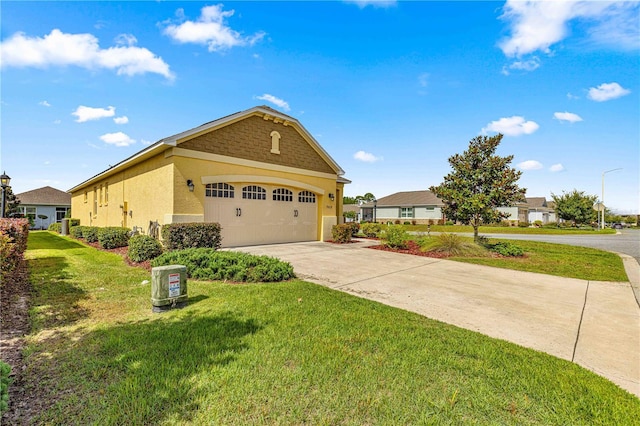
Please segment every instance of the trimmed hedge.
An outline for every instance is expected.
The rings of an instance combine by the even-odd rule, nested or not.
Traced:
[[[69,232],[72,237],[79,239],[83,238],[83,233],[85,226],[72,226],[71,228],[70,226]]]
[[[360,224],[356,222],[349,222],[345,224],[348,225],[351,227],[351,233],[352,237],[356,237],[358,234],[360,230]]]
[[[208,248],[219,249],[221,246],[221,228],[219,223],[178,223],[163,225],[161,233],[166,250],[181,250],[191,248]]]
[[[128,258],[134,262],[141,262],[153,259],[159,256],[163,253],[163,249],[161,243],[152,237],[147,235],[134,235],[129,239]]]
[[[111,249],[121,247],[125,247],[128,245],[130,229],[122,227],[106,227],[102,228],[98,228],[97,235],[98,241],[102,248],[107,249]]]
[[[341,224],[332,226],[332,238],[334,243],[338,243],[342,244],[351,242],[352,231],[352,227],[348,224]]]
[[[512,243],[508,242],[499,242],[494,244],[486,244],[485,247],[491,251],[492,251],[506,257],[519,257],[524,255],[524,249]]]
[[[27,241],[30,224],[27,219],[18,219],[0,218],[0,285],[11,278],[24,264],[24,253],[27,247]]]
[[[194,279],[218,281],[228,280],[238,282],[274,282],[285,281],[295,277],[291,264],[269,256],[258,256],[245,253],[226,251],[217,251],[212,248],[190,248],[192,249],[179,250],[165,253],[150,262],[153,267],[178,264],[187,266],[187,276]]]
[[[82,237],[88,242],[97,242],[98,240],[98,227],[88,226],[82,228]]]

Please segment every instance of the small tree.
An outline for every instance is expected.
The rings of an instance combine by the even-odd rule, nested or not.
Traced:
[[[20,201],[16,197],[12,190],[11,186],[5,187],[5,208],[4,217],[11,217],[13,214],[18,212],[18,208]]]
[[[597,220],[597,213],[593,206],[598,198],[596,195],[587,195],[582,191],[575,189],[569,193],[563,191],[562,195],[551,194],[553,200],[556,206],[555,208],[557,216],[564,220],[571,221],[575,226],[579,224],[588,224]]]
[[[478,241],[478,229],[481,224],[499,222],[510,215],[499,211],[497,207],[507,207],[524,200],[526,189],[518,187],[517,182],[522,173],[509,167],[514,155],[503,157],[494,154],[504,135],[500,134],[491,137],[479,136],[470,141],[468,150],[461,154],[456,154],[448,159],[453,171],[444,177],[444,182],[437,186],[430,186],[430,190],[443,201],[444,205],[443,211],[448,219],[472,225],[474,232],[474,240]]]

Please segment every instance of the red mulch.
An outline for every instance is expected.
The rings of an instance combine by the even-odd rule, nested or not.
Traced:
[[[419,245],[414,241],[407,241],[407,249],[400,249],[392,248],[382,245],[371,246],[367,248],[392,252],[405,254],[409,254],[418,256],[434,258],[446,258],[451,256],[446,253],[430,252],[432,251],[425,252],[421,250]]]

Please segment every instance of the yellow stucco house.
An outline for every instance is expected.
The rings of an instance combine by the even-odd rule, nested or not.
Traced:
[[[258,106],[213,121],[161,140],[69,190],[72,195],[71,207],[73,217],[80,219],[81,225],[139,227],[146,232],[151,221],[163,224],[187,222],[219,222],[222,228],[223,247],[331,239],[331,227],[341,221],[343,188],[349,181],[341,176],[345,173],[340,167],[301,124],[298,120],[266,106]]]

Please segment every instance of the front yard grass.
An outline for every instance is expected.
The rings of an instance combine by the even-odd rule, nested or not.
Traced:
[[[626,282],[628,278],[621,258],[617,254],[597,249],[540,242],[517,240],[490,239],[491,243],[500,242],[511,243],[524,249],[526,257],[504,257],[500,258],[486,257],[453,257],[448,259],[463,262],[516,270],[540,273],[551,275],[588,280],[597,281]]]
[[[51,407],[34,422],[38,424],[93,424],[116,425],[166,424],[353,424],[635,424],[640,416],[640,400],[607,380],[575,364],[548,355],[303,281],[262,284],[236,284],[189,281],[189,306],[162,314],[151,314],[149,272],[127,266],[120,257],[47,232],[33,232],[29,238],[28,256],[34,290],[31,315],[33,327],[26,352],[27,387],[49,399]]]
[[[596,230],[589,228],[584,229],[567,227],[568,228],[546,228],[528,227],[524,228],[518,227],[496,226],[481,226],[479,229],[480,234],[538,234],[561,235],[596,235],[615,234],[616,230],[612,229]],[[463,233],[473,233],[473,227],[462,225],[429,225],[430,232]],[[422,232],[426,233],[428,229],[428,225],[403,225],[410,232]]]

